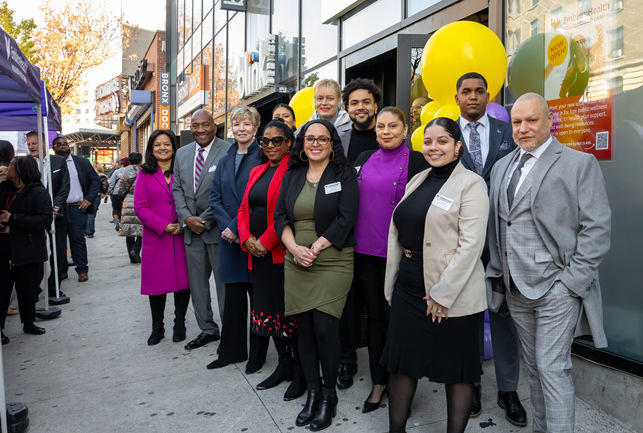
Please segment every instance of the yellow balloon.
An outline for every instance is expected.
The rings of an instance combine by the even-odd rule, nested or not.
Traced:
[[[295,113],[296,127],[298,128],[309,120],[315,111],[314,104],[314,87],[307,87],[298,91],[290,100],[289,104]]]
[[[435,116],[436,111],[440,108],[442,104],[437,101],[431,101],[425,105],[422,109],[421,114],[421,124],[425,124],[432,120]]]
[[[425,126],[423,123],[422,125],[415,129],[411,136],[412,149],[417,151],[422,152],[422,148],[424,139],[424,130]]]
[[[435,113],[435,118],[442,117],[450,118],[455,121],[460,117],[460,107],[456,104],[449,104],[441,106]]]
[[[504,84],[507,68],[507,57],[503,44],[494,32],[484,25],[469,21],[461,21],[451,23],[442,27],[432,35],[425,45],[421,60],[421,75],[426,88],[432,98],[444,104],[453,104],[456,93],[456,82],[463,75],[470,72],[477,72],[484,76],[488,84],[488,90],[491,100],[496,96]]]

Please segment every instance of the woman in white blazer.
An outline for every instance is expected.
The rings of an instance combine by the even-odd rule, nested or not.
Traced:
[[[438,118],[428,123],[424,132],[423,155],[432,167],[415,175],[408,184],[404,195],[394,212],[389,232],[385,284],[385,297],[392,305],[386,345],[380,362],[389,370],[389,414],[390,432],[404,432],[418,379],[426,377],[431,381],[445,384],[448,414],[447,433],[463,432],[468,421],[474,383],[480,381],[479,342],[486,302],[483,264],[480,259],[485,240],[489,204],[486,184],[482,178],[462,165],[459,160],[461,152],[460,130],[456,122],[446,118]]]

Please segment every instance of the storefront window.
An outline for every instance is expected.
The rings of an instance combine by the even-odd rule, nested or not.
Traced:
[[[302,87],[313,86],[315,82],[321,79],[331,79],[336,80],[338,79],[337,66],[337,61],[334,61],[327,64],[312,71],[307,72],[303,81]]]
[[[401,0],[377,0],[348,18],[342,20],[342,49],[348,48],[389,27],[394,23],[401,21]]]
[[[320,20],[321,12],[321,0],[306,0],[302,2],[302,39],[301,43],[302,55],[302,71],[311,68],[337,54],[337,35],[338,29],[336,24],[322,24]]]
[[[185,39],[184,33],[185,29],[184,21],[185,17],[184,0],[178,0],[177,22],[178,44],[178,51],[180,51],[183,47]]]
[[[187,40],[191,35],[193,29],[192,22],[192,0],[185,0],[185,39]]]
[[[640,192],[643,176],[639,166],[643,158],[643,91],[639,77],[643,69],[643,48],[640,43],[638,10],[643,4],[642,0],[633,0],[627,4],[628,11],[624,10],[622,1],[612,0],[601,3],[588,0],[565,0],[551,4],[550,10],[544,1],[526,17],[511,12],[529,9],[533,0],[507,0],[508,17],[506,24],[507,51],[510,57],[507,83],[506,100],[510,102],[526,92],[537,92],[546,98],[554,115],[552,134],[569,147],[594,155],[598,160],[604,175],[612,212],[611,249],[599,269],[604,313],[604,326],[608,339],[608,351],[643,363],[643,279],[643,275],[638,270],[643,260],[643,237],[639,216],[643,214],[643,196]],[[626,186],[632,186],[636,192],[623,192]]]
[[[227,69],[228,73],[227,79],[228,85],[228,100],[227,111],[229,112],[231,108],[240,103],[240,97],[239,80],[242,69],[242,63],[245,59],[244,52],[245,18],[244,13],[238,12],[230,21],[228,27],[228,65]]]
[[[407,0],[406,13],[407,17],[419,12],[439,2],[441,0]]]
[[[193,0],[193,28],[197,28],[201,22],[202,15],[201,14],[201,0]],[[206,0],[207,3],[208,0]]]
[[[210,41],[204,48],[202,52],[202,62],[206,67],[206,74],[207,72],[206,83],[207,89],[209,93],[209,97],[207,100],[207,104],[204,108],[212,113],[212,103],[214,96],[212,89],[212,76],[213,78],[212,70],[213,66],[212,45],[212,41]]]
[[[215,34],[219,32],[226,25],[227,21],[227,11],[225,10],[221,10],[218,6],[214,8],[215,29],[214,27],[214,30]]]
[[[220,115],[225,115],[226,107],[226,99],[225,95],[226,89],[226,48],[227,40],[226,29],[225,27],[215,36],[214,43],[214,57],[213,61],[214,75],[214,97],[213,114],[217,117]]]
[[[248,10],[246,14],[247,18],[247,51],[258,51],[260,42],[267,40],[270,26],[270,18],[269,9],[261,8],[254,8],[249,5]]]
[[[298,36],[299,0],[273,0],[274,8],[272,18],[272,32],[277,35],[277,61],[278,67],[276,73],[277,82],[282,82],[294,77],[297,73],[297,67],[299,51],[298,46],[299,39]]]

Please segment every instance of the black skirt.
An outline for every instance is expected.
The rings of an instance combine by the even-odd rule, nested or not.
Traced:
[[[427,377],[430,381],[447,384],[460,383],[479,383],[482,372],[480,361],[479,337],[483,324],[484,312],[466,316],[444,319],[439,323],[426,316],[427,304],[423,298],[425,294],[421,254],[410,259],[402,257],[397,278],[392,297],[389,326],[386,343],[380,363],[391,373],[403,374],[417,379]]]

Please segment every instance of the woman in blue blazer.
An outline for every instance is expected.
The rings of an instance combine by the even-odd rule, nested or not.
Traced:
[[[249,297],[252,306],[252,280],[248,265],[247,253],[240,248],[237,225],[237,213],[245,192],[251,170],[260,164],[261,149],[255,138],[261,117],[255,108],[242,105],[238,105],[232,109],[230,117],[235,141],[226,155],[220,160],[213,177],[209,200],[211,209],[220,230],[219,255],[219,280],[225,284],[225,301],[222,322],[221,342],[219,348],[219,358],[208,364],[207,369],[221,368],[229,364],[248,360],[245,373],[253,373],[259,370],[265,361],[269,341],[268,337],[261,337],[254,334],[250,335],[250,356],[247,347],[247,306]]]

